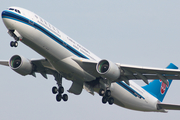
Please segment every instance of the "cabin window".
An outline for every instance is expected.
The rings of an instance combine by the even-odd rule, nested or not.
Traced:
[[[20,13],[20,11],[16,9],[15,8],[15,12]]]
[[[51,26],[48,22],[48,24],[51,29]]]
[[[35,16],[38,20],[38,16],[36,15]]]
[[[47,25],[46,21],[43,22]]]
[[[40,18],[40,21],[43,22],[42,18]]]

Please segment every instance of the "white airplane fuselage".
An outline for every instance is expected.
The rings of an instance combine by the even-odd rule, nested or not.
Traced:
[[[16,30],[19,34],[22,42],[40,54],[48,60],[55,69],[63,75],[66,79],[74,81],[91,81],[95,79],[92,75],[83,70],[72,58],[77,56],[83,58],[96,61],[100,61],[101,59],[72,39],[53,26],[36,14],[25,9],[16,7],[11,7],[20,11],[20,13],[14,10],[10,10],[8,9],[3,11],[2,14],[3,21],[8,30]],[[154,111],[165,112],[162,110],[158,110],[157,105],[159,100],[150,94],[140,86],[130,80],[130,85],[128,85],[122,81],[120,82],[116,82],[111,84],[111,94],[114,98],[117,105],[130,109],[142,111]]]

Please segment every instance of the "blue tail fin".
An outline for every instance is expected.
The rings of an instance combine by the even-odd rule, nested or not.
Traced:
[[[159,100],[160,101],[162,102],[171,84],[172,80],[168,80],[168,85],[166,85],[166,84],[161,81],[163,80],[153,80],[150,84],[142,87],[144,89]],[[167,68],[168,69],[177,69],[179,68],[172,63],[171,62]]]

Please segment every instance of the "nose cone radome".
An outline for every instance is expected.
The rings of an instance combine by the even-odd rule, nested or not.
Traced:
[[[3,19],[5,17],[6,13],[6,11],[2,11],[1,16]]]
[[[13,29],[13,21],[10,19],[10,15],[8,11],[4,10],[3,12],[2,10],[1,16],[4,23],[8,30],[9,29]]]

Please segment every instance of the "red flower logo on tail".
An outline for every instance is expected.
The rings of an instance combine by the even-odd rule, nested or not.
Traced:
[[[161,79],[160,82],[162,82],[161,85],[161,91],[160,89],[161,94],[164,94],[166,90],[167,87],[168,89],[169,85],[169,81],[167,79],[167,86]]]

